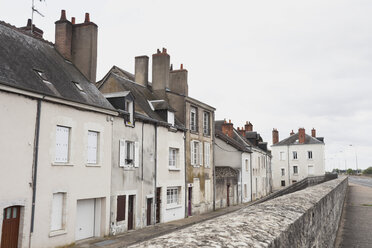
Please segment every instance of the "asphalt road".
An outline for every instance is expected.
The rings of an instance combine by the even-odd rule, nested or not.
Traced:
[[[349,178],[349,182],[352,183],[364,186],[371,187],[372,187],[372,176],[371,178],[367,177],[354,176],[350,176]]]

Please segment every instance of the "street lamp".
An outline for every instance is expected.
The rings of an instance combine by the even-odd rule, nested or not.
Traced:
[[[358,175],[358,167],[357,152],[356,147],[351,144],[349,146],[353,147],[355,151],[356,166],[356,172]]]

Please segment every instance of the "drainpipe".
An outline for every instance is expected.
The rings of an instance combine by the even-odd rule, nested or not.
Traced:
[[[141,143],[142,141],[141,148],[141,213],[146,206],[146,210],[147,208],[147,197],[145,201],[144,203],[144,167],[143,158],[143,154],[144,148],[143,150],[144,144],[143,146],[144,136],[144,122],[142,122],[142,126]],[[146,220],[145,226],[147,226],[147,217]],[[143,225],[143,220],[141,217],[141,219]],[[146,214],[147,216],[147,213]]]
[[[252,158],[253,150],[252,153],[250,155],[250,180],[251,188],[250,186],[251,192],[251,202],[253,199],[253,184],[252,179],[253,181],[252,170]]]
[[[154,162],[155,169],[154,167],[155,173],[155,182],[154,199],[154,225],[156,225],[156,213],[157,207],[156,209],[157,201],[157,124],[156,122],[154,126],[155,130],[155,155]]]
[[[187,198],[187,189],[188,191],[187,182],[186,165],[186,129],[184,132],[184,138],[183,136],[184,142],[184,171],[185,187],[185,211],[184,215],[185,214],[184,218],[188,217],[187,214],[187,203],[188,205]]]
[[[32,199],[31,220],[30,232],[29,241],[29,247],[31,247],[31,236],[34,230],[35,209],[36,194],[37,176],[38,158],[39,146],[40,126],[41,106],[41,100],[39,99],[38,98],[37,103],[36,123],[35,130],[34,147],[33,158],[33,168],[32,189]]]
[[[213,211],[217,210],[216,209],[215,203],[216,199],[216,184],[215,167],[215,153],[214,149],[215,137],[215,118],[214,113],[213,111],[213,116],[212,135],[212,147],[211,145],[213,152],[213,185]]]
[[[288,175],[288,181],[289,179],[288,184],[289,187],[290,183],[290,170],[289,155],[289,145],[287,145],[287,153],[288,163],[287,161],[288,165],[288,173],[287,171]]]

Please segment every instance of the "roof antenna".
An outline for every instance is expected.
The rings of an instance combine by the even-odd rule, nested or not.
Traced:
[[[31,24],[31,35],[33,32],[33,20],[34,12],[38,13],[40,16],[45,17],[45,16],[36,9],[34,4],[34,0],[32,0],[32,9]],[[40,2],[44,0],[39,0]]]

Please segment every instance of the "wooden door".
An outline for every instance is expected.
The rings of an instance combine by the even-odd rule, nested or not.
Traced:
[[[159,188],[161,187],[157,188],[156,193],[156,223],[160,223],[160,221],[161,213],[160,215],[161,209],[161,188]]]
[[[152,198],[148,198],[147,201],[147,225],[151,225],[151,214],[152,210],[151,212],[152,206]]]
[[[227,207],[231,206],[230,205],[230,184],[227,184]]]
[[[192,216],[192,187],[189,187],[188,190],[188,216]]]
[[[13,206],[5,209],[4,210],[4,217],[3,219],[2,230],[1,247],[6,248],[17,248],[18,244],[19,227],[20,217],[20,207],[18,206]]]
[[[133,224],[134,216],[134,195],[129,195],[128,206],[128,230],[132,230],[134,225],[133,226],[134,222]]]

